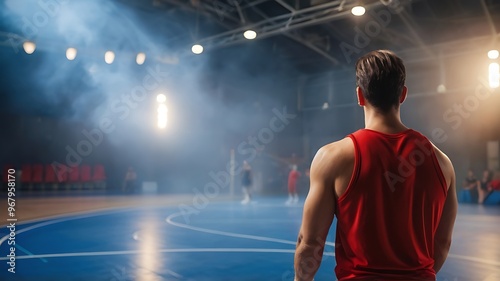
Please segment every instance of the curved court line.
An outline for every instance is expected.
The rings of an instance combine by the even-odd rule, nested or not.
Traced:
[[[80,215],[76,215],[72,214],[68,215],[63,215],[62,214],[63,218],[54,220],[50,220],[27,227],[16,231],[15,232],[16,235],[35,229],[49,225],[58,223],[72,220],[85,218],[97,216],[106,214],[106,212],[107,212],[111,213],[120,211],[113,208],[108,208],[110,209],[95,210],[97,211],[81,213]],[[9,234],[7,234],[0,239],[0,246],[9,238]],[[122,206],[120,209],[124,209]]]
[[[74,257],[99,256],[124,255],[135,254],[167,253],[205,253],[209,252],[214,253],[288,253],[292,254],[295,253],[295,250],[287,249],[276,249],[254,248],[182,248],[180,249],[162,249],[155,251],[128,250],[120,251],[85,252],[71,253],[40,254],[36,255],[28,255],[16,256],[16,259],[24,259],[47,258]],[[334,252],[325,252],[324,255],[329,256],[334,256]],[[0,261],[4,260],[8,260],[8,257],[0,257]]]
[[[219,235],[231,237],[248,239],[261,241],[274,242],[278,243],[294,245],[295,246],[297,242],[288,240],[274,238],[252,235],[242,234],[215,230],[198,227],[191,226],[186,224],[178,223],[171,220],[174,218],[182,215],[182,213],[174,213],[166,218],[166,222],[172,225],[183,228],[201,232]],[[334,243],[326,242],[326,245],[333,246],[334,248]]]

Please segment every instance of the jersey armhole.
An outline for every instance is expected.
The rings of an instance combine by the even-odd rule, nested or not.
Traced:
[[[348,135],[348,136],[352,141],[354,146],[355,156],[353,171],[348,185],[344,193],[339,197],[337,201],[340,202],[345,199],[349,192],[355,184],[358,178],[361,165],[361,160],[359,147],[355,137],[353,134]]]
[[[448,187],[446,183],[446,179],[443,172],[436,154],[435,148],[430,141],[428,141],[430,146],[431,146],[431,155],[434,165],[437,175],[441,183],[445,196],[447,196],[448,191]]]

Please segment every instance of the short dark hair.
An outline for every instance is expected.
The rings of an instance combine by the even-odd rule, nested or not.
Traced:
[[[387,112],[395,106],[399,106],[401,94],[405,83],[406,73],[405,67],[401,58],[391,51],[385,50],[378,50],[367,53],[356,61],[356,78],[357,86],[361,88],[365,99],[373,106],[382,111]]]

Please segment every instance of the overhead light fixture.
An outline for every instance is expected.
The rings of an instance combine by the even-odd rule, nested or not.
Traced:
[[[137,54],[136,58],[136,62],[139,66],[140,65],[144,64],[146,57],[145,53],[141,52]]]
[[[437,88],[437,92],[440,93],[445,93],[446,91],[446,86],[443,84],[439,84]]]
[[[203,51],[203,46],[199,45],[200,44],[196,44],[194,45],[193,45],[191,49],[194,54],[201,54]]]
[[[107,51],[105,54],[105,62],[108,64],[112,64],[115,58],[115,56],[114,52],[111,51]]]
[[[157,99],[156,99],[158,103],[165,103],[166,101],[166,96],[163,94],[158,94],[157,97]]]
[[[33,54],[36,49],[36,45],[35,43],[30,41],[27,41],[23,43],[23,47],[24,51],[28,54]]]
[[[491,59],[497,59],[499,56],[499,51],[497,50],[490,50],[488,53],[488,58]]]
[[[67,59],[71,61],[75,59],[77,54],[77,50],[78,49],[74,48],[71,47],[66,50],[66,55]]]
[[[358,5],[356,6],[351,9],[351,13],[355,16],[361,16],[365,14],[366,10],[362,5]]]
[[[257,33],[255,31],[251,30],[246,30],[243,35],[244,35],[245,38],[249,40],[255,39],[257,37]]]

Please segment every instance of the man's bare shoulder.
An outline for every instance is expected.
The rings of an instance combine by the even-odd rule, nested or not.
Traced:
[[[431,142],[432,145],[434,149],[436,157],[439,163],[441,169],[446,179],[448,187],[452,180],[455,176],[454,168],[452,163],[448,156],[443,152],[434,144]]]
[[[328,166],[333,166],[337,168],[345,164],[348,164],[354,161],[355,156],[354,151],[354,144],[350,138],[347,137],[338,141],[330,143],[320,148],[317,153],[315,158],[317,158],[316,161],[323,163]]]

